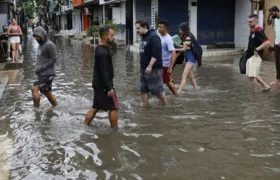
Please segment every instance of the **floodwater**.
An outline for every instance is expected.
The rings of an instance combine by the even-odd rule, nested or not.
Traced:
[[[0,106],[0,180],[12,179],[17,180],[62,180],[66,179],[93,180],[145,180],[202,180],[239,179],[254,180],[258,179],[271,180],[280,180],[280,91],[276,87],[270,92],[253,95],[245,76],[239,74],[238,62],[232,58],[222,58],[217,60],[205,59],[202,68],[195,68],[195,73],[200,89],[194,90],[188,85],[182,95],[174,98],[166,88],[169,104],[164,108],[155,97],[150,99],[150,107],[142,108],[138,90],[139,80],[139,60],[137,54],[131,54],[121,50],[113,52],[115,69],[115,84],[120,106],[119,130],[113,132],[110,128],[107,113],[103,112],[99,113],[90,127],[82,124],[85,114],[92,104],[93,92],[91,87],[93,63],[93,49],[78,41],[70,40],[56,40],[58,53],[57,72],[53,87],[53,93],[57,98],[59,105],[52,109],[46,98],[42,96],[40,109],[33,109],[30,89],[35,79],[34,68],[37,44],[30,35],[27,40],[24,50],[25,58],[23,72],[19,75],[18,82],[9,85]],[[274,80],[273,62],[265,62],[262,68],[266,80]],[[183,67],[178,65],[175,69],[174,81],[178,87]]]

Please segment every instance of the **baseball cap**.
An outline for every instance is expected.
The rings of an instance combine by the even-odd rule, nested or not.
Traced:
[[[270,8],[270,12],[279,12],[279,8],[277,6],[273,6]]]

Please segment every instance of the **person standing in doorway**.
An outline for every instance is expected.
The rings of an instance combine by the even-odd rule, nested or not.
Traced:
[[[111,128],[117,128],[118,124],[118,111],[119,107],[114,87],[113,78],[114,80],[114,71],[113,67],[112,56],[109,50],[108,45],[114,41],[114,30],[108,26],[100,27],[99,33],[101,38],[101,42],[95,51],[95,62],[93,80],[92,84],[94,91],[94,99],[92,108],[87,112],[85,119],[84,124],[89,125],[94,118],[96,114],[99,110],[109,111],[109,117]]]
[[[248,22],[251,32],[249,37],[249,41],[248,45],[246,59],[247,57],[246,72],[247,76],[248,76],[252,86],[254,92],[258,92],[258,84],[256,83],[260,83],[263,87],[263,91],[269,91],[270,87],[261,77],[257,75],[261,65],[261,61],[259,62],[253,62],[249,61],[252,56],[256,55],[258,56],[262,54],[264,49],[270,46],[270,43],[262,28],[258,25],[258,15],[254,14],[249,16]],[[248,71],[249,70],[254,74],[256,75],[251,75]]]
[[[183,48],[177,49],[176,50],[176,51],[185,53],[184,54],[185,60],[185,67],[182,75],[182,79],[180,85],[180,86],[177,92],[179,95],[184,88],[186,84],[187,79],[189,78],[194,89],[195,88],[196,90],[197,86],[196,81],[194,77],[193,70],[192,70],[195,64],[196,64],[196,60],[193,52],[191,48],[191,43],[193,43],[191,40],[191,36],[188,24],[187,22],[184,22],[179,25],[179,34],[183,42]]]
[[[162,47],[162,53],[163,73],[163,83],[167,85],[170,90],[173,94],[174,95],[176,95],[176,89],[174,83],[173,85],[172,74],[173,68],[176,58],[176,52],[174,46],[174,44],[172,38],[168,33],[168,23],[165,21],[160,21],[158,25],[158,30],[160,34],[161,41]]]
[[[140,89],[143,103],[143,107],[148,105],[149,91],[152,95],[156,95],[161,101],[165,106],[167,103],[167,101],[163,86],[162,73],[162,50],[160,37],[159,37],[154,29],[149,29],[148,21],[143,19],[139,20],[135,23],[136,25],[136,30],[137,34],[141,36],[140,47],[139,46],[140,58]]]
[[[99,23],[98,17],[95,17],[95,21],[94,19],[93,24],[95,26],[100,26],[100,21]]]
[[[57,60],[57,56],[56,47],[54,43],[48,39],[46,32],[43,27],[39,26],[35,28],[33,35],[35,39],[39,44],[39,46],[37,52],[37,58],[35,68],[35,72],[37,76],[38,79],[34,84],[32,88],[32,93],[34,105],[35,107],[39,107],[40,105],[40,92],[46,96],[51,104],[56,107],[57,103],[55,96],[52,93],[52,83],[55,76],[55,70],[54,66]]]
[[[276,6],[272,6],[270,9],[270,13],[271,13],[273,20],[274,18],[274,23],[275,39],[275,43],[274,47],[275,53],[276,71],[276,80],[270,83],[272,85],[280,85],[280,15],[279,8]]]

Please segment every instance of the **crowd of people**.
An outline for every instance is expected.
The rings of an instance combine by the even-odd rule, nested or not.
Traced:
[[[139,47],[140,59],[140,90],[144,107],[148,105],[149,93],[158,97],[164,105],[168,103],[164,89],[164,83],[174,95],[180,94],[184,89],[187,79],[189,79],[194,89],[198,87],[192,70],[195,64],[201,65],[202,49],[194,36],[190,31],[188,23],[184,22],[179,25],[179,35],[183,43],[175,48],[172,37],[168,33],[168,22],[162,20],[158,24],[158,28],[159,36],[155,30],[150,28],[148,21],[143,19],[136,22],[136,33],[141,36],[140,49]],[[92,85],[94,92],[94,98],[92,107],[87,113],[85,119],[84,124],[90,124],[99,110],[109,111],[109,118],[112,128],[117,128],[118,122],[118,112],[119,106],[114,86],[114,71],[111,53],[108,45],[114,41],[114,30],[108,26],[100,27],[99,33],[101,40],[95,51],[95,61]],[[254,92],[258,92],[258,82],[262,85],[264,91],[269,91],[270,87],[259,75],[261,60],[260,56],[263,52],[264,48],[270,47],[269,50],[275,50],[276,65],[277,73],[277,80],[270,84],[280,84],[280,15],[279,10],[275,5],[269,10],[275,20],[275,27],[276,37],[275,46],[272,47],[262,28],[258,24],[258,16],[255,14],[249,16],[248,20],[248,24],[251,31],[249,38],[248,48],[246,50],[246,74],[249,78]],[[52,82],[55,76],[54,66],[57,60],[55,44],[49,40],[43,27],[35,27],[33,35],[36,40],[39,44],[35,69],[38,80],[33,84],[32,91],[34,104],[35,108],[40,106],[40,93],[45,95],[53,106],[57,105],[56,99],[51,92],[52,90]],[[172,72],[176,62],[179,57],[183,57],[185,61],[185,67],[182,75],[182,79],[178,90],[177,91],[172,78]]]

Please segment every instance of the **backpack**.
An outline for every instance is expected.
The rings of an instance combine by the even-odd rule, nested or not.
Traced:
[[[190,32],[189,31],[189,35],[191,38],[191,49],[197,62],[199,67],[201,67],[202,63],[202,60],[203,50],[201,46],[196,39],[194,35]]]

